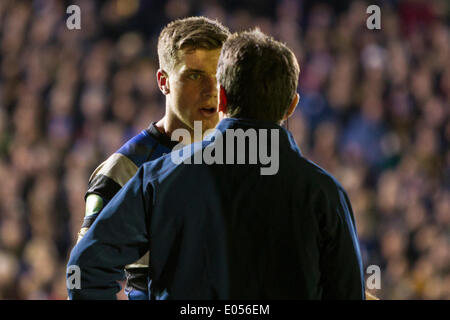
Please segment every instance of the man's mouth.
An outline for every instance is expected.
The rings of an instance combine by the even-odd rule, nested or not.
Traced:
[[[214,107],[210,107],[212,108],[201,108],[200,110],[201,114],[205,117],[210,117],[217,113],[217,109]]]

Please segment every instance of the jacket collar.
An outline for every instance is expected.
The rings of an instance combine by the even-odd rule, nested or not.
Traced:
[[[300,149],[295,141],[294,137],[292,135],[288,130],[281,126],[275,123],[259,120],[243,118],[225,118],[220,121],[216,127],[216,129],[222,132],[222,135],[228,129],[251,129],[249,128],[258,129],[278,129],[280,132],[280,142],[285,142],[289,145],[291,149],[295,150],[299,155],[302,155]]]

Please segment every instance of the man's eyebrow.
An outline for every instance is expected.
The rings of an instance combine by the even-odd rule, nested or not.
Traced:
[[[185,68],[187,69],[183,70],[183,73],[195,73],[193,72],[200,73],[207,73],[203,70],[190,68]]]

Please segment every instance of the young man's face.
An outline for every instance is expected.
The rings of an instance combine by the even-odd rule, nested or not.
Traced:
[[[216,72],[217,65],[220,54],[220,49],[210,50],[199,49],[195,50],[180,50],[178,64],[169,72],[167,81],[168,81],[169,92],[166,96],[168,109],[167,110],[171,121],[179,122],[177,127],[184,127],[192,131],[194,126],[194,121],[202,120],[203,130],[214,128],[219,120],[217,109],[218,100],[217,95]]]

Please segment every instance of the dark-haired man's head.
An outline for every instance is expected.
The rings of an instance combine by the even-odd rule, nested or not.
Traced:
[[[287,46],[266,35],[257,29],[254,30],[236,33],[228,37],[222,48],[217,70],[217,79],[220,87],[219,110],[224,112],[228,117],[253,119],[280,123],[292,114],[298,102],[299,97],[297,93],[298,78],[300,70],[295,55]]]
[[[166,115],[169,132],[177,128],[185,128],[192,132],[194,121],[199,120],[203,122],[203,129],[214,128],[218,121],[216,71],[221,48],[229,34],[229,30],[217,21],[202,17],[190,17],[171,22],[161,32],[158,42],[158,54],[160,67],[157,74],[158,85],[161,91],[166,97]]]

